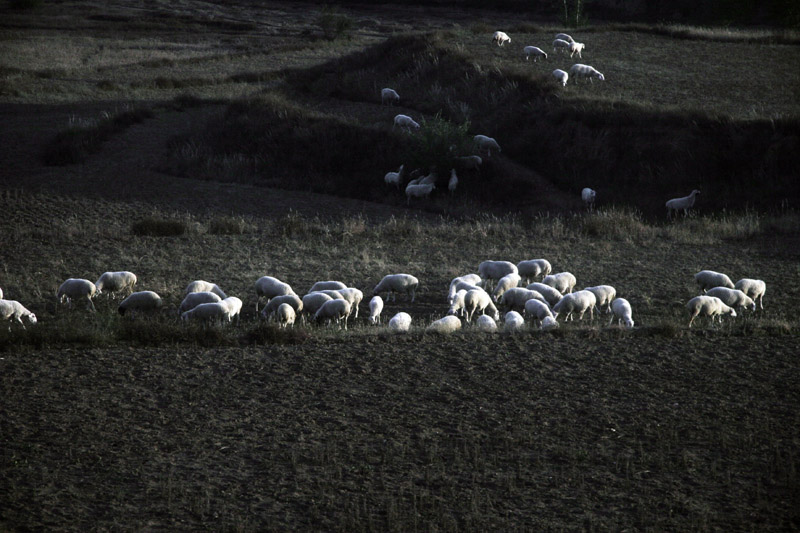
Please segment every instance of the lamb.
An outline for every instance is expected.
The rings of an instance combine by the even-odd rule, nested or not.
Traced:
[[[321,292],[314,292],[305,295],[302,299],[303,309],[308,315],[314,315],[325,302],[335,299],[329,295]]]
[[[351,304],[351,313],[353,313],[355,318],[358,318],[358,308],[360,304],[363,299],[363,292],[356,288],[345,288],[338,291],[342,294],[343,298]]]
[[[591,211],[593,209],[596,197],[596,191],[590,188],[584,188],[581,193],[581,197],[584,204],[587,209]]]
[[[725,274],[709,270],[703,270],[694,275],[694,279],[698,284],[700,289],[705,293],[709,289],[716,287],[725,287],[731,289],[736,288],[730,278]]]
[[[562,84],[562,87],[565,87],[567,83],[569,78],[569,74],[565,71],[560,69],[555,69],[552,73],[552,75],[556,80]]]
[[[276,310],[276,320],[280,328],[284,328],[288,326],[293,326],[296,318],[296,314],[294,308],[290,305],[286,303],[282,303]]]
[[[544,318],[541,323],[540,329],[544,331],[560,327],[559,326],[554,317],[549,316]]]
[[[323,320],[330,322],[335,321],[339,326],[343,321],[344,325],[344,329],[347,330],[347,320],[351,312],[351,306],[349,302],[345,300],[333,300],[325,302],[315,313],[314,319],[317,323]]]
[[[544,57],[542,58],[547,59],[547,54],[541,49],[535,46],[526,46],[523,50],[524,55],[526,56],[526,60],[529,60],[530,56],[534,56],[534,62],[536,62],[539,57]]]
[[[393,316],[390,320],[388,324],[389,330],[395,333],[405,333],[409,331],[411,323],[411,319],[410,315],[404,312],[400,312]]]
[[[741,291],[755,301],[757,300],[761,309],[763,309],[763,296],[767,287],[763,280],[744,278],[737,281],[734,288]]]
[[[428,198],[433,190],[436,188],[434,184],[413,184],[409,183],[405,189],[405,193],[407,197],[407,204],[410,204],[410,200],[412,197],[419,198]]]
[[[459,167],[464,170],[479,170],[479,168],[482,164],[483,160],[479,155],[470,155],[468,156],[460,156],[455,158],[456,161]]]
[[[450,193],[453,193],[456,189],[459,181],[456,172],[455,168],[451,169],[451,176],[448,183],[448,189]]]
[[[613,286],[607,285],[599,285],[601,286],[587,287],[583,290],[588,290],[594,294],[596,298],[598,307],[606,306],[606,312],[611,312],[611,305],[616,296],[616,290]]]
[[[525,308],[526,302],[532,299],[538,300],[544,304],[549,306],[543,296],[536,291],[520,287],[515,287],[508,290],[501,295],[498,300],[498,305],[502,305],[505,309],[523,311]]]
[[[395,185],[395,187],[399,189],[403,172],[404,170],[404,165],[401,164],[397,172],[389,172],[384,175],[384,180],[387,185]]]
[[[569,71],[569,75],[575,79],[577,85],[580,78],[588,78],[591,84],[593,78],[597,78],[601,81],[605,81],[604,75],[591,66],[582,64],[574,64]]]
[[[495,320],[491,317],[487,315],[480,315],[476,321],[476,326],[479,330],[483,331],[492,332],[497,330],[497,325]]]
[[[258,311],[259,303],[262,297],[266,297],[268,302],[273,298],[279,296],[296,294],[295,293],[290,285],[274,277],[268,276],[263,276],[255,282],[256,302],[256,314]]]
[[[755,311],[756,307],[756,302],[740,290],[723,287],[715,287],[706,292],[706,296],[713,296],[718,298],[728,306],[733,308],[740,307],[748,308],[752,311]]]
[[[464,289],[459,289],[456,293],[452,299],[448,313],[449,315],[453,315],[464,316],[465,312],[465,303],[464,299],[467,292],[468,291]]]
[[[521,331],[524,326],[524,319],[517,311],[511,311],[505,314],[504,321],[504,329],[509,332]]]
[[[420,125],[410,117],[403,114],[399,114],[394,117],[393,128],[398,127],[406,129],[406,131],[410,131],[412,129],[419,129]]]
[[[689,311],[690,317],[689,327],[691,327],[695,319],[699,316],[709,316],[712,324],[716,316],[721,324],[721,315],[728,314],[733,317],[737,316],[735,310],[728,306],[717,297],[702,295],[693,298],[688,302],[686,306]]]
[[[542,321],[548,317],[552,319],[553,315],[550,307],[546,304],[537,299],[531,299],[527,301],[526,300],[524,310],[526,315],[530,317],[534,321]]]
[[[557,303],[563,297],[561,292],[549,285],[546,285],[542,283],[535,282],[530,284],[526,287],[527,289],[534,290],[540,293],[551,307]]]
[[[570,45],[571,43],[567,41],[562,39],[557,38],[552,42],[553,46],[554,52],[567,51],[570,49]]]
[[[497,44],[498,46],[502,46],[506,43],[511,43],[511,38],[504,32],[500,31],[496,31],[493,35],[492,42]]]
[[[338,290],[347,288],[346,284],[340,281],[318,281],[313,284],[311,288],[307,292],[309,293],[322,291],[327,290]]]
[[[543,284],[548,285],[556,289],[562,294],[571,293],[576,283],[576,279],[574,275],[568,272],[560,272],[562,273],[552,274],[544,277],[542,281]]]
[[[577,53],[578,57],[581,58],[581,52],[585,47],[585,43],[572,42],[569,44],[570,58],[571,58]]]
[[[412,275],[401,273],[399,274],[390,274],[385,276],[374,288],[373,294],[376,295],[383,291],[387,291],[386,301],[388,302],[393,293],[396,302],[396,293],[401,292],[411,295],[411,302],[413,302],[415,297],[415,293],[419,283],[418,279]]]
[[[197,280],[190,283],[185,289],[184,294],[189,294],[195,292],[212,292],[218,295],[222,299],[226,298],[227,296],[221,289],[218,285],[208,282],[201,280]]]
[[[486,152],[487,157],[491,157],[491,150],[494,149],[498,152],[501,152],[501,149],[495,139],[484,135],[474,135],[474,141],[477,146],[479,150]]]
[[[104,272],[95,283],[98,294],[102,294],[104,290],[108,291],[114,297],[116,292],[127,291],[128,295],[133,291],[133,287],[137,282],[137,278],[134,273],[127,271],[120,271],[116,272]]]
[[[37,318],[34,313],[31,312],[16,300],[5,300],[0,297],[0,321],[9,321],[9,331],[11,331],[11,323],[15,320],[25,329],[25,324],[22,319],[24,318],[28,323],[32,325],[37,323]]]
[[[562,312],[566,313],[565,317],[565,321],[571,319],[573,313],[577,312],[579,315],[579,320],[582,320],[584,313],[588,310],[590,313],[590,319],[593,319],[593,312],[596,305],[596,297],[591,291],[583,290],[574,293],[566,294],[552,309],[556,318]]]
[[[382,105],[388,102],[390,106],[395,103],[400,101],[399,94],[394,90],[390,88],[383,88],[381,91],[381,101]]]
[[[506,275],[498,281],[495,288],[492,293],[492,300],[497,302],[504,292],[519,285],[521,278],[518,273],[513,273],[513,272]]]
[[[482,279],[486,280],[485,285],[489,284],[489,280],[498,280],[508,274],[513,273],[518,274],[518,267],[509,261],[502,261],[486,260],[479,264],[478,271],[479,274]]]
[[[564,33],[559,33],[555,35],[555,39],[560,39],[565,41],[569,43],[575,42],[573,38],[569,35]]]
[[[530,283],[534,279],[541,275],[546,276],[550,274],[552,270],[551,264],[545,259],[534,259],[532,260],[525,260],[521,261],[516,265],[520,276],[525,280],[526,285]]]
[[[380,324],[380,316],[383,309],[384,305],[383,299],[379,296],[373,296],[369,303],[370,313],[368,320],[370,324]]]
[[[227,318],[228,322],[231,322],[233,318],[236,318],[238,325],[241,310],[242,306],[242,302],[239,298],[235,297],[228,297],[219,302],[222,305],[226,308],[227,314]]]
[[[618,324],[624,324],[625,328],[632,329],[634,325],[634,322],[632,318],[632,309],[630,304],[625,298],[616,298],[612,303],[612,309],[613,313],[609,325],[613,322],[614,318],[618,318]]]
[[[203,303],[215,303],[222,300],[217,294],[207,291],[201,291],[187,294],[179,306],[179,315]]]
[[[457,316],[448,315],[431,323],[426,329],[426,331],[436,333],[445,334],[449,334],[461,329],[462,325],[461,321]]]
[[[471,290],[467,292],[464,298],[465,304],[465,308],[467,315],[467,322],[470,322],[475,312],[478,311],[482,314],[486,314],[487,308],[495,320],[499,320],[499,313],[488,294],[484,290],[480,289],[478,290]]]
[[[304,307],[303,300],[295,294],[277,296],[271,299],[267,305],[262,309],[261,314],[262,318],[268,320],[274,316],[280,306],[284,304],[289,305],[293,310],[296,315],[303,311]]]
[[[665,205],[667,209],[667,214],[668,220],[672,218],[673,212],[676,216],[678,210],[683,210],[685,219],[688,215],[688,210],[694,206],[697,194],[701,194],[699,190],[695,189],[687,196],[668,200]]]
[[[86,279],[74,278],[69,278],[61,284],[58,290],[57,295],[60,303],[67,301],[70,308],[73,300],[85,300],[87,309],[96,310],[91,299],[96,295],[97,291],[96,286],[90,281]]]
[[[120,303],[118,307],[119,314],[124,316],[130,310],[130,316],[135,317],[136,312],[152,312],[158,310],[163,306],[163,302],[160,296],[156,293],[152,291],[139,291],[131,294]]]

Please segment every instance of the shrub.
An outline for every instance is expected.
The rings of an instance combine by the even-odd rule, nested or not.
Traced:
[[[354,25],[353,20],[347,15],[342,13],[335,7],[325,6],[316,20],[316,24],[322,31],[324,38],[331,40],[346,36],[349,31]]]
[[[208,229],[209,233],[217,235],[239,235],[248,232],[250,228],[247,222],[240,217],[218,217],[209,221]]]

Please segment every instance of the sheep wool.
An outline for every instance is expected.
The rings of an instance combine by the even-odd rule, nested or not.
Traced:
[[[462,325],[460,320],[457,316],[449,315],[432,322],[426,329],[426,331],[443,334],[449,334],[461,329]]]
[[[744,278],[737,281],[734,287],[735,289],[740,290],[755,301],[758,301],[760,309],[763,309],[763,297],[766,290],[766,284],[763,280]]]
[[[733,318],[737,316],[735,310],[725,304],[719,298],[705,295],[701,295],[693,298],[686,305],[690,315],[689,328],[693,325],[694,320],[699,316],[709,316],[712,324],[716,316],[721,324],[721,315],[731,315]]]
[[[409,331],[412,319],[408,313],[403,312],[399,312],[391,318],[388,324],[389,330],[395,333],[405,333]]]
[[[9,331],[11,331],[11,324],[15,321],[19,323],[23,329],[26,329],[23,319],[32,325],[37,323],[37,318],[34,313],[31,312],[16,300],[8,300],[0,299],[0,321],[9,321]]]

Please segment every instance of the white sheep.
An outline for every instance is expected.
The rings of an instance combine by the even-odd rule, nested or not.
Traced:
[[[573,38],[569,35],[564,33],[557,33],[554,38],[563,40],[569,43],[575,42]]]
[[[584,204],[587,209],[591,211],[593,209],[596,197],[596,191],[590,188],[584,188],[581,192],[581,197]]]
[[[476,320],[476,326],[479,330],[489,332],[497,331],[497,324],[495,320],[491,317],[487,315],[480,315]]]
[[[288,326],[293,326],[296,319],[296,315],[295,310],[292,306],[286,303],[282,303],[277,309],[275,314],[277,322],[280,328],[284,328]]]
[[[228,297],[218,302],[226,308],[227,314],[227,319],[230,323],[235,317],[238,324],[243,303],[239,298],[235,297]]]
[[[712,324],[716,316],[721,324],[721,315],[728,314],[733,317],[737,316],[735,310],[728,306],[717,297],[702,295],[692,298],[686,305],[690,315],[689,327],[691,327],[695,319],[699,316],[709,316]]]
[[[335,300],[337,299],[342,300],[340,299],[345,299],[342,293],[338,290],[328,289],[324,289],[326,290],[314,291],[317,292],[322,293],[327,295],[331,297],[331,298]]]
[[[451,301],[450,306],[448,313],[450,315],[464,316],[465,312],[465,303],[464,299],[467,292],[467,289],[459,289],[455,294]]]
[[[543,296],[536,291],[520,287],[515,287],[506,291],[498,298],[497,303],[505,309],[510,310],[524,311],[527,300],[535,299],[538,300],[544,304],[549,306]]]
[[[380,318],[384,305],[383,299],[379,296],[373,296],[369,303],[370,313],[368,320],[370,324],[380,324]]]
[[[332,280],[328,281],[319,281],[315,282],[312,286],[307,292],[308,293],[316,292],[326,290],[338,290],[347,288],[347,286],[344,282]]]
[[[221,302],[212,302],[200,304],[193,308],[180,314],[182,321],[187,322],[191,320],[197,320],[206,323],[214,321],[221,323],[230,315],[227,306]]]
[[[471,155],[467,156],[460,156],[455,158],[457,165],[463,170],[479,170],[479,168],[482,164],[483,160],[479,155]]]
[[[514,287],[518,286],[521,280],[521,276],[517,273],[512,272],[502,277],[497,283],[492,293],[492,300],[497,302],[504,292]]]
[[[131,294],[120,303],[118,307],[119,314],[124,316],[128,312],[130,312],[130,316],[135,317],[136,312],[151,312],[156,311],[163,306],[163,302],[160,296],[156,293],[152,291],[139,291]]]
[[[556,289],[562,294],[571,293],[576,284],[576,279],[574,275],[568,272],[562,272],[560,273],[552,274],[544,277],[542,281],[543,284],[548,285]]]
[[[522,330],[525,324],[524,319],[518,312],[514,311],[510,311],[505,314],[504,319],[504,327],[505,331],[512,332],[516,332]]]
[[[570,42],[558,38],[553,41],[553,46],[554,52],[568,51],[570,48]]]
[[[295,293],[290,285],[274,277],[268,276],[262,276],[256,281],[254,286],[256,294],[256,314],[258,311],[259,303],[262,297],[266,297],[268,302],[273,298],[279,296],[296,294]]]
[[[752,311],[755,311],[756,307],[755,301],[753,300],[742,291],[737,289],[731,289],[724,287],[716,287],[707,291],[705,295],[717,297],[728,306],[734,308],[741,307],[748,308]]]
[[[60,303],[67,302],[71,308],[73,300],[78,300],[85,301],[87,309],[96,310],[92,301],[97,292],[96,286],[90,281],[86,279],[74,278],[69,278],[60,285],[57,294]]]
[[[394,90],[390,88],[383,88],[381,91],[381,101],[382,105],[388,102],[390,106],[400,101],[400,97],[398,93]]]
[[[292,308],[296,315],[303,311],[304,307],[303,300],[295,294],[285,295],[277,296],[271,299],[266,306],[262,309],[261,314],[262,318],[269,320],[273,317],[279,307],[284,304],[288,305]]]
[[[694,206],[697,194],[700,194],[700,191],[695,189],[687,196],[668,200],[665,205],[667,209],[667,215],[668,219],[671,219],[673,214],[677,215],[678,210],[683,210],[685,219],[688,215],[688,210]]]
[[[426,329],[426,331],[436,333],[445,334],[449,334],[461,329],[462,325],[461,321],[457,316],[449,315],[432,322]]]
[[[215,303],[222,300],[218,295],[209,291],[201,291],[187,294],[179,306],[179,315],[203,303]]]
[[[478,273],[481,278],[485,280],[484,286],[488,289],[491,284],[490,282],[499,280],[506,275],[512,273],[519,274],[517,266],[509,261],[503,261],[487,260],[482,262],[481,262],[478,268]]]
[[[403,312],[399,312],[391,318],[388,324],[389,330],[395,333],[404,333],[409,331],[412,319],[408,313]]]
[[[555,317],[549,316],[544,318],[541,322],[540,329],[544,331],[556,328],[560,327],[557,321],[556,323]]]
[[[556,80],[562,84],[562,87],[565,87],[567,83],[569,78],[569,74],[565,71],[560,69],[555,69],[552,73],[552,75]]]
[[[611,312],[611,305],[616,296],[616,290],[613,286],[607,285],[598,285],[600,286],[587,287],[583,290],[587,290],[591,292],[595,295],[597,302],[596,304],[598,308],[606,305],[606,312]]]
[[[725,287],[731,289],[736,288],[730,278],[725,274],[710,270],[703,270],[694,275],[694,278],[701,290],[705,293],[709,289],[716,287]]]
[[[115,297],[114,293],[127,290],[128,295],[133,292],[133,288],[137,282],[137,278],[134,273],[127,271],[119,271],[115,272],[104,272],[95,283],[97,289],[97,293],[100,294],[106,291]]]
[[[453,193],[456,189],[459,181],[456,172],[455,168],[454,168],[452,169],[451,170],[451,176],[448,183],[448,189],[450,193]]]
[[[534,56],[534,62],[536,62],[539,57],[544,57],[542,58],[547,59],[547,54],[541,49],[535,46],[526,46],[523,50],[524,55],[526,56],[526,60],[529,60],[530,56]]]
[[[563,297],[562,293],[555,288],[549,285],[545,285],[544,283],[534,282],[526,286],[527,289],[534,290],[540,293],[551,307],[557,303]]]
[[[195,292],[212,292],[218,295],[222,299],[226,298],[227,296],[218,285],[213,283],[201,280],[197,280],[190,283],[186,288],[184,292],[185,295]]]
[[[351,312],[354,316],[354,318],[358,318],[358,309],[360,304],[363,299],[363,292],[356,288],[347,288],[339,290],[345,300],[351,304]]]
[[[315,315],[317,311],[324,303],[333,299],[330,295],[320,292],[313,292],[303,296],[302,299],[304,314]]]
[[[479,150],[486,152],[487,157],[491,157],[491,150],[493,149],[497,151],[497,152],[501,152],[501,148],[495,139],[484,135],[474,135],[474,141]]]
[[[467,292],[464,298],[465,304],[465,308],[467,315],[467,322],[470,322],[476,311],[480,312],[480,314],[486,314],[487,309],[491,315],[495,320],[499,320],[499,313],[487,292],[479,288],[478,290],[473,289]]]
[[[419,179],[416,184],[422,185],[435,184],[438,178],[437,172],[432,168],[428,175],[420,178]]]
[[[744,278],[737,281],[734,288],[740,290],[755,301],[757,300],[761,309],[763,309],[763,298],[766,288],[766,284],[763,280]]]
[[[403,114],[399,114],[394,117],[394,120],[392,130],[396,127],[404,128],[408,131],[413,128],[414,129],[419,129],[420,125],[410,117]]]
[[[477,282],[475,282],[465,276],[454,278],[451,282],[448,294],[448,303],[452,303],[458,291],[462,290],[483,289]]]
[[[572,313],[579,313],[579,320],[582,320],[584,313],[588,310],[590,313],[590,319],[593,319],[593,312],[596,305],[596,297],[591,291],[584,290],[566,294],[552,309],[555,318],[562,313],[566,313],[564,319],[566,321],[572,319]]]
[[[373,294],[377,296],[380,292],[387,291],[386,302],[389,302],[393,293],[396,302],[396,293],[402,292],[411,295],[411,302],[414,301],[416,290],[419,284],[419,280],[411,274],[398,273],[400,274],[391,274],[384,276],[380,282],[374,287]]]
[[[585,43],[571,42],[569,46],[570,58],[572,58],[576,53],[580,59],[581,57],[581,52],[585,47]]]
[[[553,318],[552,309],[546,304],[537,299],[531,299],[527,301],[526,300],[524,310],[526,315],[531,318],[532,321],[543,321],[546,317]]]
[[[539,276],[546,276],[550,274],[552,270],[551,264],[545,259],[535,259],[531,260],[524,260],[517,263],[518,274],[525,280],[526,285]]]
[[[630,304],[625,298],[617,298],[613,300],[611,307],[613,313],[609,322],[609,327],[616,317],[618,320],[618,324],[624,324],[625,328],[632,329],[634,325],[634,322],[632,318],[632,309]]]
[[[502,46],[506,43],[510,43],[511,39],[505,32],[497,31],[493,33],[492,42],[497,44],[498,46]]]
[[[347,330],[347,320],[351,312],[351,306],[349,302],[345,300],[331,300],[324,303],[316,312],[314,318],[315,322],[319,322],[323,320],[330,322],[334,322],[341,327],[342,321],[344,324],[344,329]]]
[[[37,323],[37,318],[34,313],[31,312],[16,300],[5,300],[0,298],[0,321],[9,321],[9,331],[11,331],[11,323],[15,320],[25,329],[25,324],[22,319],[24,318],[28,323],[32,325]]]
[[[574,78],[577,85],[580,78],[587,78],[591,83],[594,78],[598,79],[601,81],[605,81],[604,75],[591,66],[583,64],[574,64],[569,71],[569,76]]]
[[[397,172],[389,172],[384,175],[384,180],[387,185],[395,185],[395,187],[399,189],[404,168],[402,163]]]
[[[436,188],[434,184],[414,184],[410,183],[406,186],[405,192],[407,199],[407,204],[410,204],[411,197],[420,198],[428,198],[433,190]]]
[[[1,288],[0,289],[0,299],[3,299],[3,292]]]

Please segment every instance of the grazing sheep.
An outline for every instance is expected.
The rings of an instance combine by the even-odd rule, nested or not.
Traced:
[[[591,291],[595,295],[597,302],[597,307],[606,306],[606,312],[611,312],[611,303],[616,297],[616,289],[609,285],[599,285],[601,286],[587,287],[583,290]]]
[[[290,305],[286,303],[281,303],[278,307],[276,311],[276,320],[280,328],[284,328],[288,326],[293,326],[295,321],[296,317],[295,309]]]
[[[552,274],[544,277],[542,281],[543,284],[548,285],[556,289],[562,294],[571,293],[576,284],[576,279],[574,275],[568,272],[560,272],[562,273]]]
[[[537,299],[531,299],[527,301],[526,300],[524,310],[526,315],[531,317],[532,321],[542,321],[547,317],[554,318],[550,307],[546,304]]]
[[[475,312],[478,311],[482,314],[486,314],[487,309],[495,320],[499,320],[499,313],[488,294],[483,289],[473,290],[467,291],[467,292],[464,298],[465,304],[465,308],[467,315],[467,322],[470,322]]]
[[[455,294],[451,301],[450,306],[448,313],[450,315],[464,316],[465,312],[465,303],[464,299],[467,292],[468,291],[464,289],[459,289]]]
[[[539,276],[546,276],[550,274],[552,270],[551,264],[545,259],[534,259],[532,260],[526,260],[520,261],[517,265],[518,273],[525,281],[526,285]]]
[[[385,174],[384,180],[387,185],[395,185],[395,187],[399,189],[403,172],[404,170],[404,165],[401,164],[397,172],[389,172]]]
[[[311,288],[306,292],[309,293],[327,290],[338,290],[347,288],[346,284],[340,281],[318,281],[313,284]]]
[[[591,211],[593,209],[596,197],[596,191],[590,188],[584,188],[581,193],[581,197],[584,204],[587,209]]]
[[[712,324],[716,316],[721,324],[722,314],[729,314],[733,317],[737,316],[735,310],[728,306],[717,297],[702,295],[693,298],[688,302],[686,306],[689,311],[690,317],[689,327],[691,327],[695,319],[699,316],[709,316]]]
[[[694,206],[697,194],[700,194],[700,191],[695,189],[687,196],[668,200],[665,205],[667,209],[667,214],[668,220],[672,218],[673,212],[676,216],[678,210],[683,210],[685,219],[688,215],[688,210]]]
[[[24,318],[28,323],[32,325],[37,323],[37,319],[34,313],[31,312],[16,300],[5,300],[0,298],[0,321],[9,321],[9,331],[11,331],[11,323],[15,320],[25,329],[25,325],[22,319]]]
[[[448,303],[452,303],[458,291],[463,290],[482,289],[478,283],[481,281],[473,282],[472,278],[468,278],[466,276],[454,278],[451,282],[448,294]]]
[[[152,291],[139,291],[131,294],[120,303],[118,307],[119,314],[124,316],[128,311],[133,319],[137,312],[151,312],[156,311],[163,306],[163,302],[160,296],[156,293]]]
[[[705,293],[709,289],[716,287],[725,287],[731,289],[736,288],[730,278],[725,274],[709,270],[703,270],[694,275],[694,278],[701,290]]]
[[[330,322],[335,321],[340,327],[343,321],[344,324],[344,329],[347,330],[347,320],[351,312],[351,306],[349,302],[345,300],[332,300],[324,303],[316,312],[314,318],[315,322],[319,322],[323,320]]]
[[[358,309],[360,304],[363,299],[363,292],[356,288],[345,288],[338,291],[342,294],[343,298],[351,304],[351,312],[355,318],[358,318]]]
[[[763,309],[763,297],[767,286],[763,280],[744,278],[737,281],[734,288],[741,291],[755,301],[757,300],[761,309]]]
[[[267,276],[263,276],[255,282],[256,302],[256,313],[258,313],[258,309],[259,303],[262,297],[266,297],[268,302],[273,298],[279,296],[295,294],[291,286],[287,283],[281,281],[275,277]]]
[[[569,75],[575,79],[577,85],[580,78],[587,78],[591,82],[595,77],[601,81],[605,81],[604,75],[591,66],[582,64],[574,64],[569,71]]]
[[[561,51],[565,52],[569,50],[571,43],[565,40],[556,38],[553,42],[553,46],[554,52],[561,52]]]
[[[501,297],[503,293],[510,289],[519,285],[521,278],[518,273],[513,273],[513,272],[501,278],[497,283],[495,288],[492,293],[492,300],[497,302],[499,297]]]
[[[433,190],[436,188],[434,184],[413,184],[409,183],[405,189],[405,193],[407,197],[407,204],[410,204],[411,197],[420,198],[428,198]]]
[[[530,290],[534,290],[540,293],[551,307],[561,300],[563,296],[561,292],[549,285],[545,285],[544,283],[535,282],[528,285],[526,288]]]
[[[511,311],[505,314],[504,321],[504,327],[505,331],[512,332],[521,331],[524,326],[524,319],[517,311]]]
[[[398,127],[406,129],[406,131],[410,131],[410,129],[419,129],[420,125],[410,117],[403,114],[399,114],[394,117],[393,128]]]
[[[222,299],[226,298],[227,296],[221,289],[217,284],[212,283],[201,280],[197,280],[190,283],[186,288],[184,292],[185,295],[195,292],[212,292],[218,295]]]
[[[1,288],[0,289],[0,299],[3,299],[3,292]]]
[[[549,306],[543,296],[536,291],[520,287],[514,287],[506,291],[498,298],[497,303],[507,310],[512,310],[523,311],[528,300],[534,299],[538,300],[544,304]]]
[[[133,287],[137,282],[137,278],[134,273],[127,271],[120,271],[116,272],[104,272],[95,283],[97,289],[97,293],[101,294],[105,291],[109,292],[115,298],[115,293],[127,290],[128,295],[133,291]]]
[[[222,300],[217,294],[207,291],[203,291],[201,292],[196,292],[187,294],[179,306],[179,315],[203,303],[215,303]]]
[[[618,318],[618,324],[624,324],[625,328],[632,329],[634,325],[634,322],[632,318],[632,309],[630,304],[625,298],[616,298],[612,303],[612,309],[613,313],[609,325],[613,322],[614,318]]]
[[[563,40],[569,43],[575,42],[573,38],[569,35],[564,33],[557,33],[554,38]]]
[[[556,321],[554,317],[548,316],[543,319],[539,328],[544,331],[554,329],[559,327],[559,325]]]
[[[383,299],[379,296],[373,296],[369,303],[370,313],[368,320],[370,324],[380,324],[380,318],[384,305]]]
[[[333,300],[334,298],[327,294],[320,292],[314,292],[305,295],[302,299],[304,314],[314,315],[325,302]]]
[[[497,151],[497,152],[501,152],[501,148],[494,138],[489,137],[484,135],[474,135],[474,141],[477,146],[479,150],[486,152],[487,157],[491,157],[491,150],[493,149]]]
[[[196,320],[208,323],[215,321],[221,323],[228,318],[229,314],[228,307],[221,302],[212,302],[200,304],[193,308],[181,314],[181,320],[185,322],[192,320]]]
[[[508,274],[513,273],[517,274],[519,273],[516,265],[508,261],[501,261],[487,260],[479,264],[478,271],[480,277],[485,280],[484,285],[488,290],[491,281],[496,281]]]
[[[438,178],[436,171],[432,169],[429,174],[425,176],[420,178],[417,184],[421,185],[425,185],[430,184],[435,185]]]
[[[569,74],[565,71],[560,69],[555,69],[552,73],[552,75],[556,80],[562,84],[562,87],[565,87],[567,83],[569,78]]]
[[[445,334],[449,334],[461,329],[462,325],[461,321],[457,316],[448,315],[431,323],[426,329],[426,331],[436,333]]]
[[[756,302],[740,290],[723,287],[715,287],[706,292],[706,296],[713,296],[718,298],[728,306],[734,308],[741,307],[748,308],[752,311],[755,311],[756,307]]]
[[[280,306],[284,304],[288,305],[292,308],[296,315],[303,311],[304,307],[303,300],[295,294],[291,294],[289,295],[285,295],[277,296],[271,299],[266,306],[262,309],[261,314],[262,318],[268,320],[274,316]]]
[[[219,302],[219,303],[225,307],[227,312],[227,319],[230,323],[235,317],[238,324],[240,318],[240,314],[242,306],[242,302],[239,298],[235,297],[228,297]]]
[[[468,156],[464,156],[456,157],[456,161],[459,167],[463,170],[479,170],[479,168],[482,164],[483,160],[479,155],[470,155]]]
[[[492,332],[497,331],[497,324],[495,320],[491,317],[487,315],[480,315],[476,320],[476,326],[479,330],[488,332]]]
[[[404,333],[409,331],[411,323],[411,316],[404,312],[399,312],[391,318],[388,324],[389,330],[395,333]]]
[[[329,296],[333,299],[345,299],[341,292],[338,290],[328,289],[324,289],[326,290],[314,291],[325,294]]]
[[[544,57],[542,58],[547,59],[547,54],[541,49],[535,46],[526,46],[523,50],[524,55],[526,56],[526,60],[529,60],[530,56],[534,56],[534,62],[536,62],[539,57]]]
[[[382,105],[388,102],[390,106],[400,101],[399,94],[394,90],[390,88],[383,88],[381,91],[381,101]]]
[[[373,294],[376,295],[383,291],[387,292],[386,302],[390,301],[390,299],[393,293],[396,302],[396,293],[401,292],[411,295],[411,302],[413,302],[415,297],[415,293],[419,283],[418,279],[412,275],[401,273],[399,274],[391,274],[384,276],[380,282],[374,287]]]
[[[569,46],[570,56],[571,59],[577,52],[578,57],[581,58],[581,53],[584,48],[585,48],[585,43],[571,42]]]
[[[561,312],[567,313],[564,318],[566,322],[572,318],[572,314],[577,312],[579,315],[579,320],[582,320],[584,313],[588,310],[590,313],[590,319],[593,319],[593,312],[596,305],[596,297],[591,291],[584,290],[566,294],[552,309],[556,319]]]
[[[493,33],[492,42],[497,44],[498,46],[502,46],[506,43],[510,43],[511,39],[505,32],[497,31]]]
[[[455,168],[451,169],[451,176],[448,183],[448,189],[450,193],[453,193],[456,189],[459,181],[456,172]]]
[[[89,280],[77,278],[69,278],[61,284],[58,290],[57,295],[60,303],[67,302],[71,309],[73,300],[82,300],[86,302],[87,309],[96,310],[91,299],[96,295],[97,291],[96,286]]]

